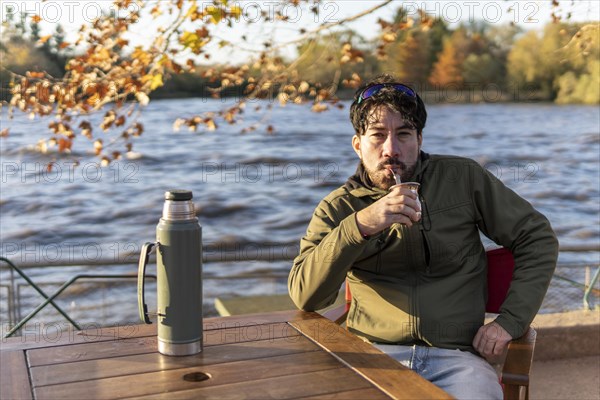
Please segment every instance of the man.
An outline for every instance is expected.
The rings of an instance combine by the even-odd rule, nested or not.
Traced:
[[[347,277],[353,297],[347,321],[348,329],[397,359],[457,398],[503,398],[495,371],[486,361],[503,354],[509,341],[524,334],[539,309],[556,264],[558,245],[548,220],[530,205],[475,162],[465,158],[427,154],[421,150],[427,114],[421,98],[408,86],[398,83],[390,75],[382,75],[356,93],[350,114],[355,133],[351,143],[360,160],[356,173],[341,187],[323,199],[315,211],[290,274],[288,283],[290,295],[299,308],[309,311],[323,308],[333,303],[341,285]],[[479,232],[512,251],[516,265],[510,290],[499,315],[493,322],[484,325],[486,294],[486,258]],[[420,182],[419,198],[409,189],[396,184],[395,175],[399,175],[402,182]]]

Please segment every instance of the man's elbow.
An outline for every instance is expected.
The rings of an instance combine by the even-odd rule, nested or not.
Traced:
[[[297,285],[288,285],[289,296],[298,309],[308,312],[319,310],[329,305],[329,303],[325,300],[323,298],[319,291],[310,290],[302,285],[301,284]]]
[[[316,306],[312,300],[301,290],[295,290],[290,287],[289,290],[289,295],[291,299],[298,309],[303,311],[310,312],[317,310]]]

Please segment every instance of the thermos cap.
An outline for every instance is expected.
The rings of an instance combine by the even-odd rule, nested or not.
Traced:
[[[196,220],[196,217],[192,200],[192,191],[188,190],[178,190],[169,190],[165,192],[165,199],[162,218],[169,221],[179,221]]]
[[[165,200],[180,201],[188,201],[192,199],[193,195],[192,196],[192,191],[186,190],[172,189],[174,190],[169,190],[165,192]]]

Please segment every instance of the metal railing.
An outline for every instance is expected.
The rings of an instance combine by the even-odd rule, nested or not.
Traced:
[[[81,330],[80,326],[58,305],[54,301],[63,291],[80,279],[137,279],[137,274],[78,274],[74,276],[62,285],[50,297],[20,269],[13,263],[5,257],[0,257],[0,261],[4,261],[24,279],[28,282],[30,286],[40,294],[45,300],[41,303],[23,319],[10,329],[4,337],[7,338],[11,336],[21,328],[26,323],[38,314],[38,313],[50,303],[76,330]],[[156,276],[148,273],[145,277],[156,280]]]
[[[77,274],[61,285],[52,295],[48,296],[22,269],[30,268],[68,266],[126,265],[134,262],[135,257],[133,253],[124,255],[120,260],[111,259],[99,260],[71,260],[67,262],[39,263],[24,263],[20,268],[4,256],[0,260],[8,264],[12,271],[16,271],[34,290],[44,298],[43,302],[11,328],[5,337],[9,337],[13,335],[48,305],[54,307],[75,329],[80,330],[80,326],[58,305],[53,301],[64,291],[79,280],[114,279],[130,280],[137,279],[137,274]],[[284,254],[289,250],[289,245],[273,245],[267,255],[263,254],[254,254],[250,256],[245,252],[235,250],[213,255],[203,257],[203,262],[264,261],[291,261],[293,256]],[[600,265],[594,265],[595,270],[594,274],[590,281],[588,272],[585,284],[555,273],[554,278],[567,283],[572,286],[583,290],[583,304],[585,309],[593,309],[589,298],[593,295],[600,295],[600,290],[594,287],[600,278]],[[275,273],[263,274],[242,273],[242,274],[223,276],[205,276],[204,279],[226,280],[237,279],[287,279],[287,273]],[[599,252],[600,248],[596,246],[572,246],[568,247],[561,247],[561,252]],[[14,288],[8,286],[9,309],[16,307]],[[147,277],[156,280],[156,275],[148,274]],[[578,266],[586,266],[589,272],[590,263]],[[276,251],[282,249],[286,250],[286,252]]]
[[[583,292],[583,305],[584,309],[592,310],[593,306],[591,305],[590,298],[592,294],[596,295],[596,296],[600,295],[600,289],[596,289],[595,286],[597,284],[600,277],[600,266],[596,266],[593,278],[589,279],[589,275],[590,267],[586,265],[586,278],[584,283],[579,282],[561,275],[554,274],[553,278],[567,283],[572,286],[582,290]]]

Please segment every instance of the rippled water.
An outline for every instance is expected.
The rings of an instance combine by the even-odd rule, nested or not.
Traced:
[[[118,161],[106,169],[99,168],[97,159],[86,154],[92,148],[87,139],[78,138],[73,152],[82,159],[75,170],[68,158],[58,157],[51,173],[44,169],[57,155],[34,152],[32,145],[45,136],[47,121],[20,119],[8,122],[3,113],[2,126],[10,126],[10,137],[1,140],[2,178],[0,199],[2,254],[18,263],[53,261],[57,259],[114,259],[124,252],[137,250],[143,242],[153,240],[155,227],[161,212],[164,190],[175,187],[193,190],[205,241],[215,254],[229,246],[256,254],[256,247],[243,246],[249,243],[281,243],[290,245],[281,251],[293,253],[315,206],[327,193],[342,184],[356,170],[357,158],[350,145],[352,133],[346,109],[317,114],[302,106],[274,107],[267,122],[255,132],[241,134],[239,126],[222,125],[215,133],[172,132],[174,119],[214,109],[223,103],[199,99],[153,101],[141,116],[146,130],[133,147],[141,158]],[[463,155],[475,159],[528,200],[550,219],[562,245],[598,245],[600,241],[600,113],[596,107],[545,105],[483,104],[479,105],[433,105],[428,107],[429,119],[424,132],[424,150],[431,153]],[[281,281],[251,281],[211,280],[204,283],[207,306],[216,295],[286,291]],[[230,263],[214,262],[205,264],[205,274],[214,276],[288,270],[290,262],[241,261]],[[105,312],[135,316],[135,292],[130,284],[127,290],[110,289],[104,296],[109,305]],[[34,269],[27,271],[37,280],[62,282],[83,268]],[[566,263],[599,263],[598,252],[561,253],[560,261]],[[254,112],[254,105],[247,108],[244,118],[247,124],[259,121],[264,115]],[[6,314],[6,293],[2,290],[3,301],[1,315]],[[270,123],[276,128],[272,135],[265,131]],[[134,272],[134,266],[128,265],[118,270]],[[107,271],[108,267],[94,267],[92,272]],[[2,272],[3,284],[7,281],[7,272]]]

